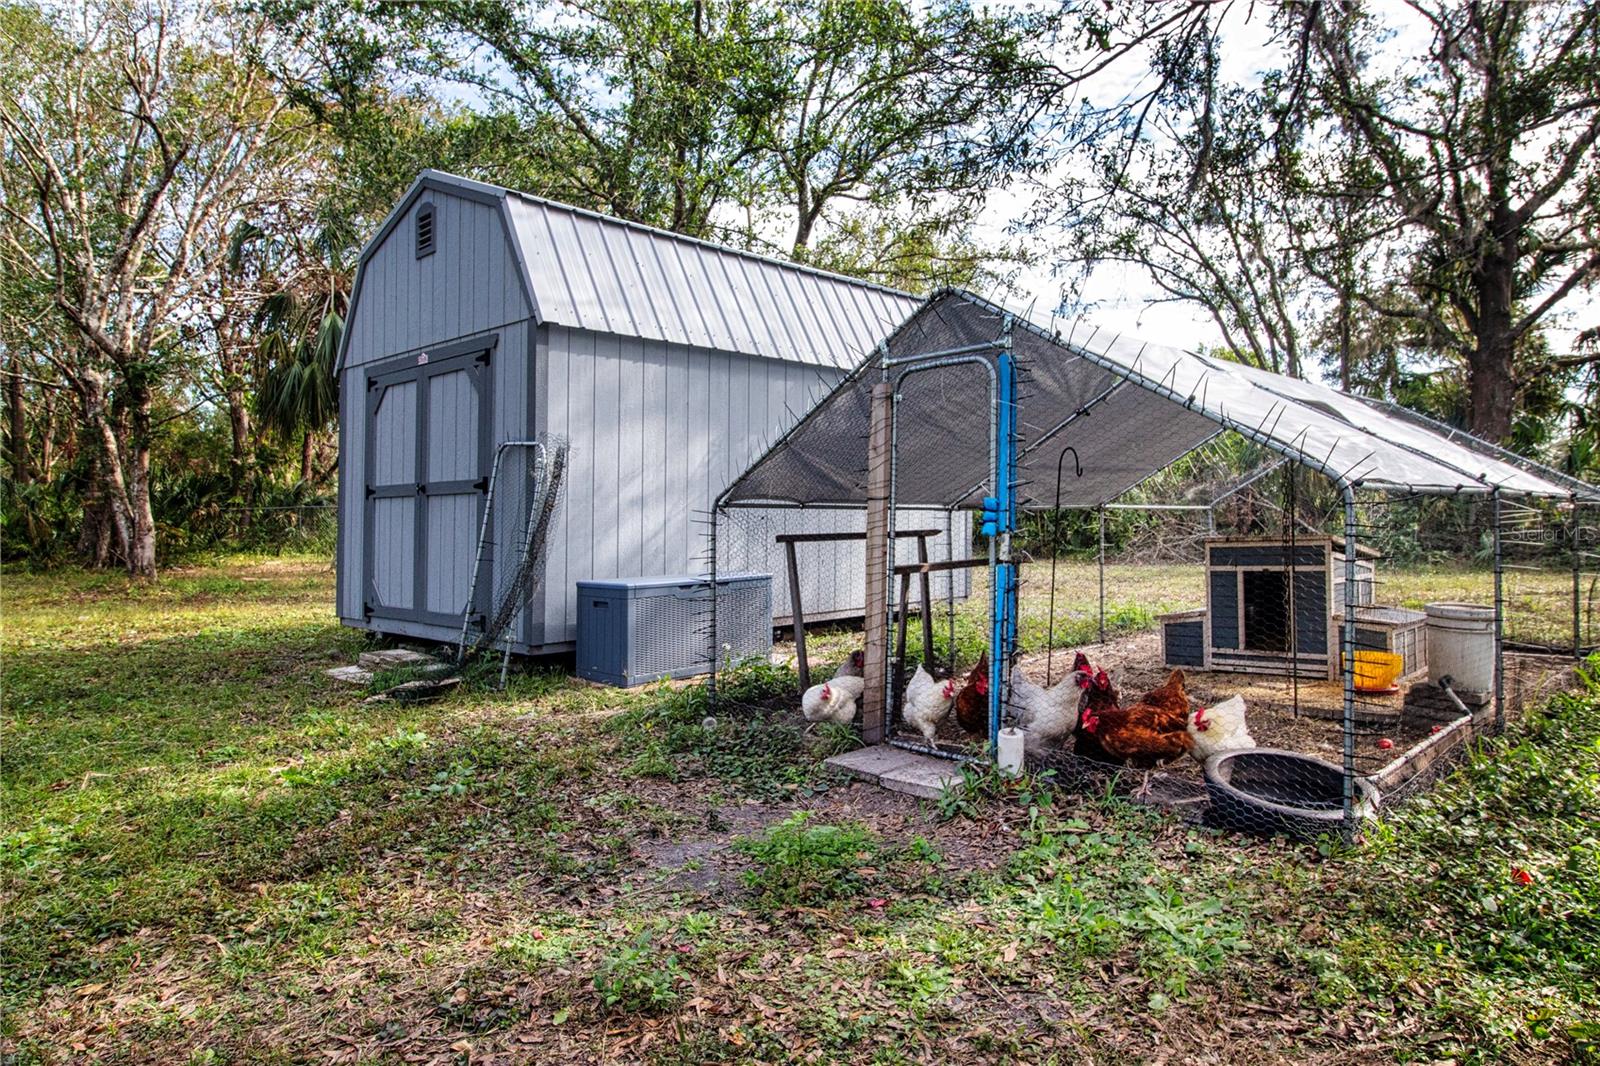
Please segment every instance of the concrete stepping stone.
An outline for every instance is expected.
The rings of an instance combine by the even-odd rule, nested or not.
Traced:
[[[954,762],[886,745],[858,749],[831,757],[825,761],[826,765],[892,791],[924,799],[936,799],[949,787],[960,784],[962,778],[959,765]]]
[[[352,665],[331,668],[324,671],[325,675],[334,680],[346,684],[365,687],[371,683],[374,675],[372,671],[359,666]]]
[[[410,649],[396,648],[360,652],[357,662],[361,668],[372,671],[414,666],[419,667],[435,664],[437,660],[433,656]]]

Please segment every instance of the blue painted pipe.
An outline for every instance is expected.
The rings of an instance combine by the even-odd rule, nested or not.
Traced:
[[[1015,396],[1015,367],[1010,342],[1010,319],[1004,326],[1004,343],[998,354],[998,418],[996,424],[996,452],[994,528],[1001,544],[993,588],[989,706],[991,746],[997,754],[1001,722],[1005,674],[1015,650],[1017,634],[1017,593],[1015,564],[1011,561],[1010,538],[1015,528],[1016,510],[1014,487],[1017,481],[1017,454]]]

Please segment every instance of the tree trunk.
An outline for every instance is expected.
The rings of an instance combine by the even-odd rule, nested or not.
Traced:
[[[105,567],[119,561],[126,563],[131,557],[132,526],[126,485],[121,468],[121,453],[117,434],[107,409],[104,377],[96,371],[85,371],[80,375],[79,384],[86,440],[93,449],[90,490],[84,506],[80,548],[91,566]]]
[[[251,427],[249,410],[243,389],[230,387],[226,394],[231,433],[230,476],[230,487],[236,496],[239,492],[249,467],[249,452]]]
[[[156,577],[156,536],[150,492],[150,427],[151,397],[147,387],[137,384],[129,386],[129,409],[131,420],[128,449],[128,495],[132,532],[129,548],[128,567],[130,575],[137,579],[152,580]]]
[[[28,483],[31,479],[26,429],[25,392],[23,379],[17,356],[13,354],[10,359],[7,384],[8,446],[14,481],[20,484]]]
[[[1352,380],[1350,343],[1351,343],[1349,295],[1347,283],[1340,294],[1339,301],[1340,336],[1339,371],[1341,392],[1350,393]]]
[[[809,187],[802,181],[796,193],[797,229],[790,256],[798,262],[806,262],[809,243],[816,220],[816,214]]]
[[[1478,303],[1474,350],[1468,356],[1469,382],[1469,426],[1472,433],[1491,442],[1502,443],[1510,436],[1517,395],[1514,367],[1515,338],[1513,332],[1515,270],[1517,261],[1515,226],[1505,205],[1497,205],[1492,215],[1492,228],[1472,278]]]
[[[53,466],[57,459],[56,436],[57,431],[59,394],[47,393],[43,398],[43,419],[39,429],[39,458],[35,474],[42,480],[47,481],[51,478]],[[65,439],[61,451],[69,461],[76,453],[76,424],[69,415],[63,427]]]
[[[300,470],[300,481],[305,484],[311,480],[313,469],[313,447],[314,443],[312,431],[308,428],[304,432],[302,444]]]
[[[81,556],[88,565],[97,569],[107,568],[116,560],[114,554],[115,521],[103,489],[103,457],[97,452],[91,462],[91,478],[83,500],[78,549]]]

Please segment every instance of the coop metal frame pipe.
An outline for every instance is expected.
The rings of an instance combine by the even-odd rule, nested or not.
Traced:
[[[1571,506],[1570,537],[1569,550],[1571,557],[1571,570],[1572,592],[1571,602],[1573,658],[1580,661],[1583,656],[1582,629],[1580,604],[1581,592],[1581,536],[1582,532],[1581,513],[1581,506],[1575,493],[1570,499]]]
[[[1355,784],[1355,676],[1357,572],[1356,563],[1357,510],[1355,486],[1345,483],[1343,487],[1346,550],[1345,555],[1344,615],[1341,640],[1342,670],[1344,687],[1342,723],[1343,727],[1342,747],[1343,767],[1342,799],[1346,842],[1353,841],[1356,831]]]
[[[1106,522],[1105,505],[1101,505],[1097,510],[1098,524],[1098,592],[1099,608],[1098,623],[1099,641],[1103,645],[1106,640],[1105,608],[1106,604]]]
[[[994,362],[975,353],[994,349],[997,345],[991,342],[956,354],[944,353],[882,361],[884,381],[890,379],[890,367],[903,367],[894,377],[890,413],[890,463],[887,543],[885,565],[887,574],[892,574],[895,558],[895,513],[897,509],[898,473],[898,413],[905,381],[914,374],[954,366],[976,365],[983,368],[989,377],[990,440],[990,469],[998,482],[999,476],[997,446],[1000,422],[999,411],[1000,375]],[[952,753],[896,739],[888,728],[893,721],[885,721],[889,745],[950,758]],[[893,665],[887,655],[885,661],[884,692],[893,697]],[[998,737],[998,715],[995,709],[996,693],[991,689],[992,741]],[[989,543],[989,566],[993,590],[996,566],[994,539]],[[892,615],[895,594],[894,583],[890,581],[885,599]],[[954,643],[952,638],[951,656],[954,664]]]
[[[955,582],[957,574],[953,573],[946,575],[946,611],[948,638],[947,643],[950,673],[954,675],[956,658]],[[953,560],[957,557],[953,533],[955,508],[946,508],[946,535],[947,559]],[[967,528],[967,546],[966,551],[970,551],[970,521]],[[970,592],[970,581],[968,587]]]
[[[713,715],[719,711],[719,694],[718,690],[719,660],[716,636],[718,616],[718,530],[720,516],[725,512],[720,500],[710,513],[710,528],[708,536],[710,556],[708,571],[708,581],[710,596],[710,624],[707,638],[709,655],[708,662],[709,672],[707,690],[708,707]]]
[[[1001,346],[996,339],[953,348],[896,357],[884,356],[880,364],[885,368],[914,364],[920,364],[931,361],[936,362],[991,351]]]
[[[1125,504],[1108,503],[1099,505],[1097,509],[1117,511],[1150,511],[1154,512],[1171,511],[1210,511],[1213,505],[1205,504],[1182,505],[1184,504],[1130,503]]]
[[[1573,494],[1591,500],[1600,499],[1592,486],[1556,468],[1529,458],[1461,428],[1449,424],[1393,401],[1364,397],[1355,397],[1370,406],[1393,413],[1405,420],[1424,425],[1451,441],[1464,440],[1481,453],[1528,473],[1568,488]]]
[[[999,561],[991,566],[994,581],[992,587],[995,617],[992,625],[990,675],[990,739],[993,757],[997,759],[1002,709],[1008,697],[1012,656],[1016,647],[1017,625],[1017,598],[1016,565],[1012,557],[1012,539],[1017,513],[1015,496],[1019,437],[1017,430],[1017,379],[1013,347],[1013,316],[1007,313],[1001,324],[1001,348],[997,363],[999,397],[995,407],[1000,421],[995,434],[995,460],[994,471],[997,493],[997,538],[991,538],[991,553],[997,539],[999,544]]]
[[[1495,729],[1497,734],[1503,732],[1505,724],[1504,689],[1504,621],[1502,521],[1502,496],[1497,487],[1491,492],[1493,523],[1494,632],[1494,683]]]

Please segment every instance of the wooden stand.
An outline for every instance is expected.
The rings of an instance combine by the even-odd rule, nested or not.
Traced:
[[[897,565],[893,571],[901,579],[895,662],[904,670],[909,601],[909,580],[914,574],[920,577],[922,606],[923,664],[931,671],[934,665],[930,586],[930,574],[937,572],[951,572],[964,569],[986,568],[989,564],[987,557],[928,563],[924,540],[919,539],[919,563]]]
[[[811,686],[809,662],[796,545],[804,543],[830,543],[865,540],[865,532],[830,533],[779,534],[773,539],[785,548],[791,605],[791,621],[795,636],[799,682],[802,692]],[[921,584],[925,649],[931,649],[931,597],[928,577],[924,572]],[[917,537],[919,559],[926,563],[928,557],[927,538],[939,535],[941,531],[933,529],[896,530],[896,538]],[[902,583],[901,650],[903,654],[904,613],[907,591]],[[931,665],[930,652],[925,652],[925,659]]]

